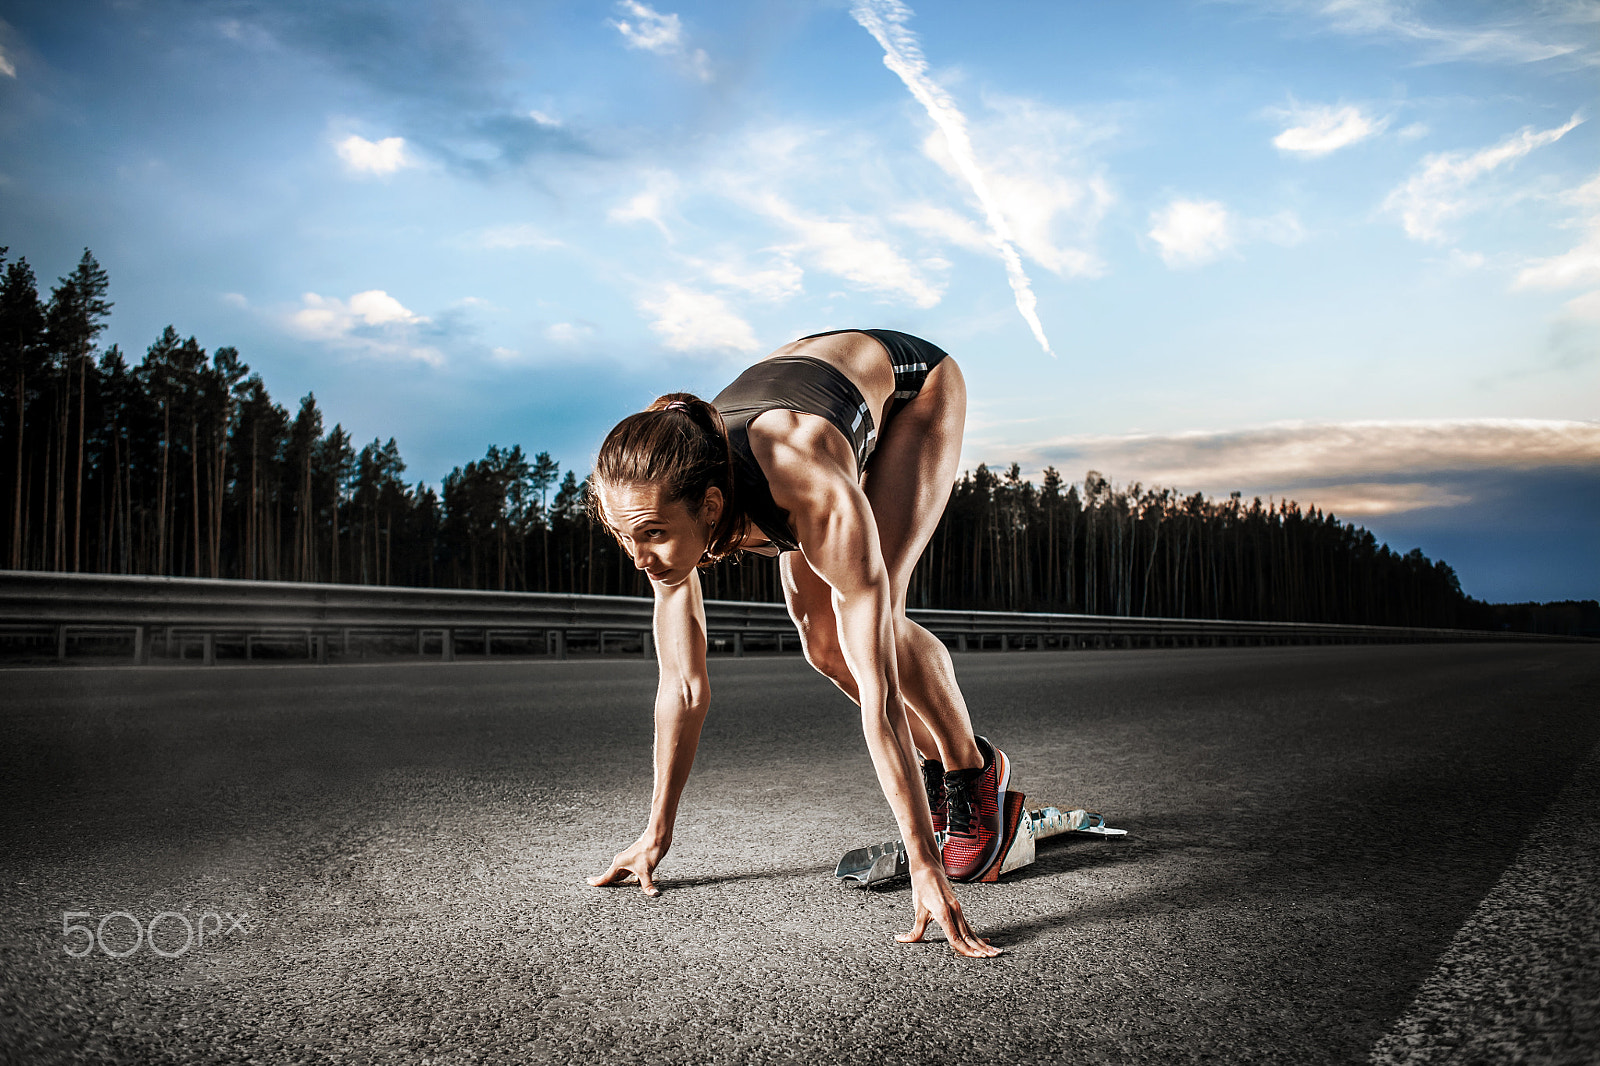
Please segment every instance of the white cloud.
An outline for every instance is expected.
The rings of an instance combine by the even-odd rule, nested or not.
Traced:
[[[522,355],[519,350],[498,346],[491,349],[491,355],[495,360],[503,362],[509,362],[517,360]]]
[[[578,345],[591,339],[596,332],[594,327],[586,323],[559,322],[546,327],[545,336],[553,342],[565,346]]]
[[[547,249],[563,247],[563,242],[547,236],[531,224],[511,224],[484,229],[477,233],[473,241],[478,247],[486,249],[511,249],[530,248]]]
[[[14,64],[1,46],[0,48],[0,74],[13,78],[17,77],[16,69]]]
[[[992,254],[996,251],[990,238],[970,219],[946,208],[927,203],[918,203],[896,212],[891,220],[905,227],[979,254]]]
[[[718,260],[707,262],[696,262],[708,280],[723,287],[737,290],[764,301],[781,302],[801,294],[803,290],[804,271],[785,250],[773,254],[770,264],[766,266],[753,266],[741,255],[729,254]]]
[[[336,148],[339,155],[349,170],[355,173],[385,175],[415,164],[407,152],[404,139],[400,137],[390,137],[374,142],[353,134],[337,143]]]
[[[1275,493],[1277,497],[1294,499],[1308,506],[1315,506],[1324,512],[1348,518],[1366,517],[1399,513],[1428,508],[1454,506],[1471,502],[1471,497],[1442,486],[1416,482],[1402,483],[1359,482],[1346,484],[1307,486],[1289,486]]]
[[[288,317],[289,329],[303,337],[371,357],[412,359],[437,366],[443,363],[443,355],[437,348],[417,342],[416,327],[429,324],[430,320],[407,309],[398,300],[381,290],[370,290],[353,295],[348,301],[307,292],[302,298],[303,307]]]
[[[1600,463],[1600,422],[1520,419],[1463,419],[1445,420],[1360,421],[1341,423],[1283,423],[1235,431],[1150,435],[1064,437],[1038,445],[1040,454],[1084,454],[1127,477],[1138,477],[1163,484],[1254,485],[1274,481],[1355,478],[1433,471],[1488,469],[1529,469],[1547,466],[1589,466]]]
[[[636,0],[622,0],[616,7],[628,18],[610,20],[609,24],[620,33],[627,47],[677,59],[692,75],[705,83],[712,80],[709,58],[703,50],[690,48],[684,33],[681,20],[676,13],[662,13]]]
[[[640,221],[652,224],[670,241],[672,234],[663,217],[679,192],[679,182],[673,174],[663,171],[652,171],[645,176],[645,188],[625,203],[612,208],[607,214],[611,221],[625,223]]]
[[[1403,141],[1415,140],[1425,136],[1430,132],[1429,128],[1425,123],[1417,122],[1408,125],[1397,131],[1396,136]]]
[[[984,175],[1020,254],[1062,277],[1097,277],[1104,273],[1104,264],[1091,249],[1096,228],[1116,200],[1104,178],[1084,163],[1085,146],[1106,133],[1085,123],[1071,112],[1023,98],[986,94],[986,120],[969,124],[976,152],[985,160]],[[923,151],[955,178],[964,179],[962,169],[941,131],[926,138]],[[989,252],[1004,259],[992,236],[983,236]]]
[[[1582,285],[1600,285],[1600,219],[1595,219],[1583,242],[1563,254],[1533,261],[1519,273],[1514,283],[1514,288],[1541,288],[1558,289],[1576,287]]]
[[[792,251],[805,255],[820,269],[850,281],[866,289],[903,297],[920,309],[936,306],[942,297],[942,287],[927,279],[883,237],[869,232],[869,224],[862,221],[820,217],[806,214],[774,193],[756,197],[753,203],[770,218],[787,226],[798,240]]]
[[[1600,173],[1585,184],[1564,194],[1560,199],[1578,209],[1578,215],[1568,224],[1583,235],[1576,245],[1562,254],[1527,262],[1513,282],[1513,288],[1565,289],[1584,288],[1588,290],[1565,302],[1558,327],[1580,324],[1586,328],[1600,323]]]
[[[1571,318],[1590,323],[1600,324],[1600,288],[1577,296],[1564,305],[1564,310]]]
[[[1564,201],[1580,208],[1583,214],[1572,225],[1584,232],[1583,238],[1571,250],[1556,256],[1530,261],[1519,273],[1514,283],[1515,288],[1535,288],[1558,289],[1582,286],[1600,286],[1600,174],[1562,197]]]
[[[1574,55],[1593,62],[1595,49],[1590,37],[1580,37],[1583,43],[1540,40],[1530,34],[1557,36],[1568,32],[1565,23],[1587,21],[1560,10],[1563,5],[1544,5],[1550,16],[1540,19],[1539,6],[1521,10],[1509,7],[1498,24],[1462,27],[1444,26],[1423,20],[1395,0],[1319,0],[1314,7],[1340,31],[1355,34],[1392,36],[1424,45],[1432,59],[1527,63]]]
[[[1467,502],[1427,475],[1550,467],[1600,468],[1600,422],[1495,419],[1372,421],[1327,424],[1285,423],[1235,431],[1115,436],[1069,436],[1041,442],[1024,451],[1032,469],[1051,464],[1067,470],[1092,468],[1114,473],[1119,480],[1220,494],[1235,490],[1254,495],[1288,497],[1343,514],[1378,514]]]
[[[1282,151],[1317,157],[1329,154],[1380,133],[1388,125],[1388,119],[1371,119],[1354,106],[1332,107],[1296,108],[1287,116],[1294,124],[1274,138],[1273,144]]]
[[[528,117],[532,119],[540,125],[553,128],[557,128],[563,125],[562,121],[558,118],[538,109],[533,109],[527,112]]]
[[[1468,190],[1477,180],[1500,168],[1514,163],[1534,150],[1559,140],[1584,120],[1575,115],[1564,126],[1541,131],[1526,127],[1497,144],[1474,152],[1447,152],[1428,155],[1407,181],[1390,193],[1384,203],[1385,209],[1400,215],[1406,234],[1416,240],[1442,241],[1444,223],[1486,206],[1487,199],[1470,197]]]
[[[717,295],[690,289],[676,283],[667,283],[654,293],[639,299],[639,307],[653,317],[650,327],[670,350],[687,352],[732,350],[746,353],[758,351],[760,346],[750,325],[740,317]]]
[[[1044,352],[1054,355],[1037,313],[1037,300],[1014,243],[1010,224],[983,168],[979,164],[970,139],[966,117],[945,90],[931,76],[917,37],[904,25],[913,12],[898,0],[857,0],[851,10],[852,17],[877,40],[884,52],[884,65],[898,76],[940,131],[951,159],[981,206],[994,245],[1003,260],[1018,310]]]
[[[1169,267],[1178,268],[1202,265],[1213,260],[1231,248],[1235,242],[1234,225],[1228,210],[1219,202],[1175,199],[1160,211],[1152,212],[1149,235],[1160,247],[1160,254]]]

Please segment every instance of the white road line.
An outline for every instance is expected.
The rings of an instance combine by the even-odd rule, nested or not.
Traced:
[[[1456,1063],[1581,1064],[1600,1062],[1600,748],[1593,748],[1533,831],[1509,867],[1458,932],[1408,1010],[1372,1049],[1370,1062],[1384,1066]]]

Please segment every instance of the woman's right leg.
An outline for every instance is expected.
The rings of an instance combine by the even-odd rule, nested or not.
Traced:
[[[859,691],[839,646],[836,617],[832,607],[832,588],[813,570],[800,552],[788,552],[780,556],[780,572],[787,605],[800,634],[807,661],[859,705]],[[924,714],[907,695],[911,691],[918,691],[927,683],[925,663],[933,651],[923,645],[931,640],[942,654],[949,685],[960,698],[946,648],[936,638],[900,615],[896,620],[896,667],[901,679],[902,694],[911,713],[907,716],[913,741],[922,757],[942,760],[941,745],[924,720]]]

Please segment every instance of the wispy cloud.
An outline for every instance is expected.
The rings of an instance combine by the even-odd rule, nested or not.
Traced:
[[[1388,125],[1388,119],[1372,119],[1356,107],[1347,105],[1342,107],[1323,106],[1294,108],[1282,113],[1292,124],[1274,138],[1273,143],[1279,150],[1311,157],[1319,157],[1360,142],[1381,132]]]
[[[924,202],[911,205],[896,212],[892,219],[897,224],[971,252],[983,254],[994,253],[993,243],[980,227],[969,218],[942,206]]]
[[[1492,62],[1532,63],[1570,55],[1593,61],[1596,51],[1592,39],[1583,35],[1583,9],[1593,10],[1586,3],[1507,6],[1506,13],[1498,21],[1476,25],[1450,25],[1428,20],[1415,13],[1416,4],[1384,0],[1318,0],[1313,7],[1335,30],[1349,34],[1397,38],[1423,45],[1427,58],[1436,61],[1465,60]]]
[[[1584,185],[1566,194],[1560,199],[1580,209],[1579,217],[1571,223],[1584,234],[1576,246],[1561,255],[1529,261],[1519,273],[1514,283],[1515,288],[1536,288],[1561,289],[1585,286],[1600,286],[1600,173]]]
[[[387,175],[403,168],[417,165],[408,152],[404,138],[395,136],[374,142],[353,134],[336,143],[336,150],[350,172],[361,174]]]
[[[884,64],[901,79],[944,136],[948,152],[982,208],[991,238],[1004,263],[1017,307],[1043,351],[1054,354],[1037,314],[1037,300],[1025,271],[1003,209],[974,153],[965,117],[948,93],[932,79],[916,36],[904,25],[913,12],[897,0],[857,0],[851,14],[878,42],[885,52]]]
[[[1199,266],[1212,261],[1233,247],[1236,239],[1234,220],[1227,208],[1217,201],[1177,199],[1151,214],[1149,235],[1159,246],[1161,256],[1169,267],[1180,268]]]
[[[487,228],[477,232],[471,239],[473,244],[480,248],[493,250],[530,248],[539,249],[563,248],[564,242],[546,235],[537,227],[530,224],[509,224]]]
[[[657,228],[670,245],[663,264],[669,272],[660,279],[716,293],[731,310],[748,301],[778,304],[803,295],[809,280],[826,276],[843,281],[851,292],[926,309],[942,300],[947,261],[923,248],[915,256],[899,247],[902,209],[891,191],[863,180],[863,172],[882,162],[872,143],[849,129],[820,131],[765,122],[729,140],[713,166],[685,172],[654,171],[645,175],[644,188],[608,211],[611,222],[645,222]],[[729,244],[727,226],[737,227],[738,242]]]
[[[288,315],[288,325],[292,331],[305,338],[370,357],[414,359],[435,366],[443,365],[444,355],[435,347],[420,342],[416,329],[431,323],[429,319],[410,310],[383,290],[369,290],[354,295],[345,301],[312,293],[303,294],[302,308]]]
[[[766,264],[759,265],[751,262],[749,257],[737,251],[726,249],[718,259],[692,259],[691,263],[710,281],[723,288],[738,291],[758,300],[774,303],[782,302],[801,294],[803,290],[804,271],[793,259],[789,250],[777,249],[766,252]]]
[[[663,13],[635,0],[622,0],[616,7],[626,18],[609,20],[609,24],[619,32],[628,48],[646,51],[677,60],[695,77],[704,82],[712,81],[709,57],[703,49],[692,48],[686,38],[680,17],[674,13]]]
[[[759,350],[760,345],[751,326],[719,296],[675,283],[667,283],[638,299],[639,307],[651,317],[650,327],[670,350],[685,352],[706,352],[731,351],[749,353]]]
[[[803,211],[775,193],[755,197],[753,202],[767,217],[784,225],[797,239],[791,250],[813,263],[818,269],[842,278],[864,289],[905,298],[920,309],[938,305],[942,295],[942,287],[929,279],[882,235],[874,232],[875,224],[867,220],[821,216]]]
[[[15,79],[17,75],[16,67],[5,50],[3,46],[0,46],[0,74]]]
[[[1469,188],[1481,178],[1524,157],[1536,149],[1558,141],[1584,120],[1575,115],[1561,127],[1539,131],[1526,127],[1497,144],[1474,152],[1459,151],[1430,154],[1405,182],[1390,193],[1385,201],[1384,208],[1399,215],[1407,235],[1416,240],[1440,241],[1444,239],[1443,225],[1451,220],[1486,206],[1488,200],[1469,195]]]
[[[1063,277],[1098,277],[1104,273],[1105,265],[1093,249],[1095,230],[1117,199],[1103,176],[1085,165],[1085,146],[1108,134],[1106,130],[1083,122],[1073,113],[1032,99],[985,93],[986,113],[968,128],[977,153],[985,160],[984,174],[1006,220],[1017,249],[1024,257]],[[927,138],[923,152],[964,183],[964,175],[943,134],[936,132]],[[956,239],[957,244],[1003,258],[992,237],[971,224],[979,243]],[[946,227],[946,234],[955,239],[956,234]]]
[[[615,206],[607,213],[610,221],[625,223],[640,221],[651,223],[668,240],[672,240],[672,233],[667,224],[664,217],[672,201],[679,191],[679,180],[671,173],[664,171],[652,171],[645,175],[645,187],[624,203]]]
[[[1570,352],[1558,361],[1563,366],[1591,361],[1599,350],[1595,342],[1595,329],[1600,326],[1600,173],[1586,183],[1560,196],[1560,201],[1577,209],[1567,226],[1580,232],[1580,239],[1571,249],[1558,255],[1526,261],[1513,283],[1513,289],[1539,289],[1558,290],[1580,288],[1585,290],[1567,301],[1553,326],[1552,347]]]
[[[586,343],[594,337],[597,331],[593,325],[585,322],[556,322],[547,327],[544,332],[548,340],[565,347],[577,346]]]
[[[1441,475],[1469,471],[1508,471],[1560,467],[1600,470],[1600,422],[1495,419],[1459,420],[1366,421],[1327,424],[1287,423],[1231,431],[1113,436],[1069,436],[1043,441],[1024,450],[1025,465],[1036,471],[1049,463],[1068,472],[1091,468],[1113,473],[1121,480],[1220,494],[1236,490],[1251,495],[1290,497],[1343,513],[1372,515],[1465,502]]]

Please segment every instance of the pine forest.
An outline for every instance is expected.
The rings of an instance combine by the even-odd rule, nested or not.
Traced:
[[[578,470],[512,443],[453,469],[438,487],[410,481],[395,437],[358,443],[307,394],[292,410],[274,401],[263,381],[232,346],[209,350],[169,326],[137,357],[98,342],[111,313],[108,277],[90,252],[44,296],[27,261],[0,253],[0,530],[0,568],[35,570],[648,596],[647,583],[585,507],[586,483]],[[1074,483],[1049,467],[1036,487],[1013,464],[1002,472],[984,465],[962,476],[911,585],[912,607],[1465,627],[1499,626],[1504,613],[1464,596],[1450,567],[1414,551],[1398,555],[1362,528],[1292,502],[1210,498],[1154,486],[1120,485],[1093,470]],[[781,600],[775,561],[747,555],[706,571],[706,595],[724,599]]]

